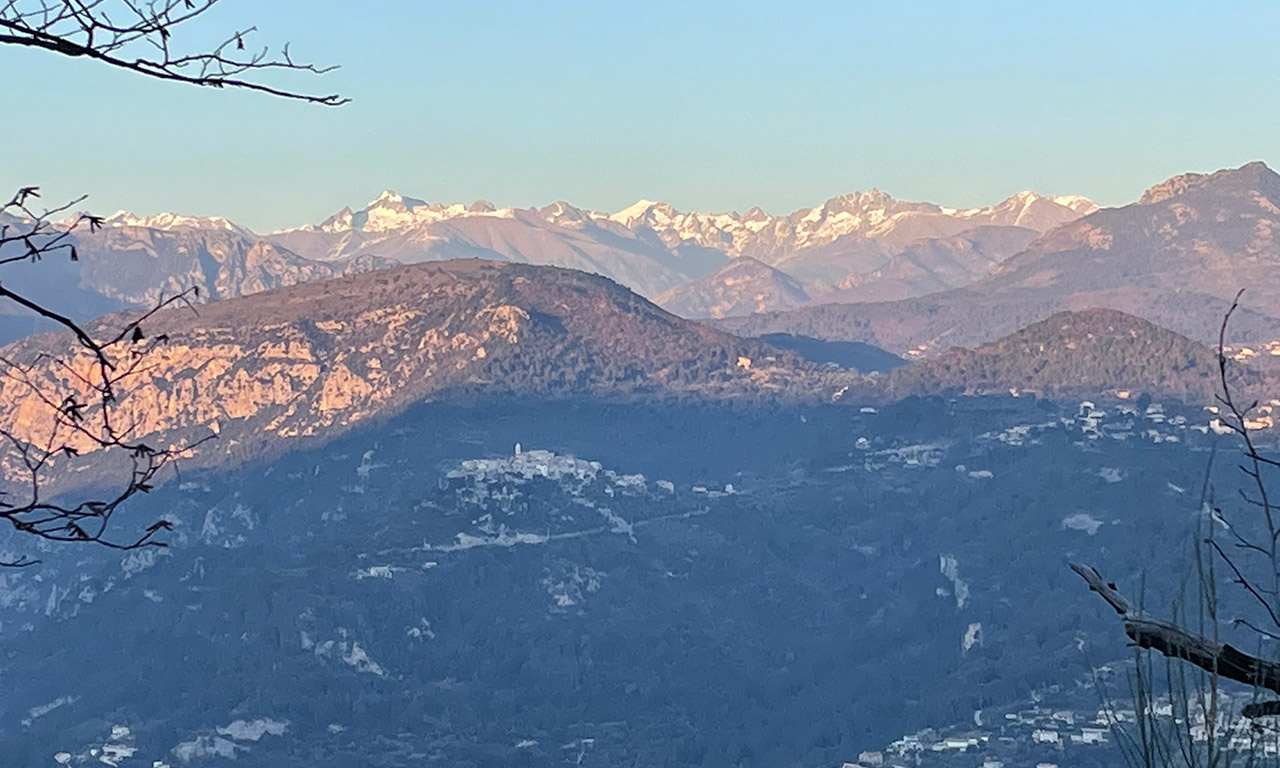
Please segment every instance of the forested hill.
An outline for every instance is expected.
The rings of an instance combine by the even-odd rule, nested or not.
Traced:
[[[1175,397],[1188,402],[1211,403],[1220,386],[1216,350],[1142,319],[1115,310],[1092,309],[1075,312],[1061,312],[991,343],[972,349],[955,348],[931,359],[917,361],[893,371],[888,377],[887,393],[892,396],[951,393],[986,394],[1017,390],[1053,396],[1088,397],[1127,392],[1136,397],[1142,392]],[[1263,388],[1263,375],[1232,364],[1230,382],[1250,392]]]
[[[858,379],[855,373],[825,370],[793,353],[681,319],[606,278],[568,269],[476,260],[464,260],[397,267],[295,286],[201,306],[198,312],[168,309],[143,324],[145,333],[169,338],[129,380],[118,407],[141,436],[156,434],[163,441],[215,431],[221,439],[206,445],[194,463],[216,463],[219,454],[246,459],[273,452],[296,438],[327,439],[359,422],[390,417],[415,401],[493,397],[626,402],[666,402],[704,398],[720,400],[831,399],[841,379]],[[22,380],[0,380],[0,424],[20,435],[37,433],[48,425],[48,407],[38,392],[78,388],[81,402],[91,398],[84,382],[68,381],[61,359],[86,372],[93,362],[71,337],[41,334],[2,348],[5,359],[31,366]],[[102,330],[123,325],[118,317],[100,320]]]

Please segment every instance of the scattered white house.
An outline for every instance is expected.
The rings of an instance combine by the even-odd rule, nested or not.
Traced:
[[[1218,418],[1214,418],[1208,422],[1209,429],[1218,435],[1222,435],[1231,434],[1234,430],[1225,424]]]
[[[1046,729],[1035,729],[1032,734],[1032,739],[1034,743],[1045,744],[1052,744],[1057,745],[1061,744],[1061,736],[1058,731]]]
[[[965,737],[947,737],[943,742],[947,750],[954,751],[964,751],[969,749],[978,747],[982,739],[974,736],[969,736]]]

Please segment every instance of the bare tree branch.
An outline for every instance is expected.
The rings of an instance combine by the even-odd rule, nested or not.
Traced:
[[[134,424],[120,424],[114,413],[132,378],[149,369],[148,358],[169,339],[162,333],[149,337],[142,327],[161,309],[199,297],[195,287],[164,300],[111,333],[93,334],[72,317],[0,283],[0,297],[55,325],[75,338],[73,353],[67,360],[43,353],[31,361],[0,353],[0,385],[28,389],[45,412],[33,423],[0,425],[0,466],[5,480],[0,495],[0,521],[8,521],[16,531],[52,542],[90,542],[118,550],[165,546],[160,537],[173,526],[165,519],[156,520],[137,536],[122,540],[108,536],[108,524],[119,507],[137,494],[151,491],[161,471],[212,436],[184,445],[153,447],[134,434]],[[178,48],[175,37],[191,22],[205,15],[220,0],[0,0],[0,44],[41,50],[73,58],[81,58],[155,79],[216,88],[238,88],[310,103],[337,106],[349,100],[336,94],[324,95],[289,89],[259,79],[273,73],[323,74],[335,68],[294,61],[287,43],[274,54],[267,48],[246,46],[255,26],[231,31],[217,45],[203,51]],[[94,232],[104,223],[100,217],[82,213],[58,220],[85,200],[83,196],[54,207],[39,208],[40,189],[26,185],[0,206],[0,266],[58,255],[79,260],[75,231],[85,225]],[[97,498],[74,500],[50,498],[50,483],[83,453],[124,455],[129,463],[115,490]],[[33,376],[34,364],[52,359],[63,378],[54,381]],[[26,567],[40,562],[26,555],[0,556],[0,567]]]
[[[270,70],[321,75],[337,67],[295,62],[286,43],[274,55],[267,46],[250,48],[245,43],[257,28],[252,26],[232,31],[219,44],[206,51],[185,52],[175,48],[174,37],[183,25],[203,15],[221,0],[153,0],[143,3],[129,0],[9,0],[0,3],[0,44],[34,48],[74,58],[86,58],[114,68],[135,72],[156,79],[217,88],[228,87],[256,91],[283,98],[331,106],[344,104],[350,100],[337,94],[313,94],[264,83],[255,77]]]
[[[1095,568],[1073,562],[1069,566],[1121,616],[1124,632],[1138,647],[1157,650],[1168,657],[1180,659],[1225,678],[1280,694],[1280,664],[1244,653],[1229,644],[1224,644],[1189,631],[1173,622],[1148,617],[1133,608],[1127,599],[1118,591],[1113,583],[1106,582]],[[1259,709],[1246,707],[1244,713],[1246,717],[1262,716]]]
[[[1220,326],[1217,351],[1220,393],[1216,398],[1222,408],[1219,421],[1242,440],[1244,461],[1239,467],[1253,491],[1240,490],[1239,496],[1246,506],[1259,512],[1264,531],[1258,534],[1243,533],[1228,521],[1221,507],[1212,507],[1213,516],[1227,525],[1236,550],[1261,556],[1266,567],[1258,574],[1259,559],[1238,562],[1210,533],[1203,540],[1211,552],[1231,570],[1233,581],[1265,615],[1267,627],[1242,617],[1231,620],[1234,625],[1246,628],[1268,640],[1280,640],[1280,525],[1263,471],[1280,467],[1280,463],[1261,454],[1254,439],[1250,414],[1258,407],[1256,402],[1244,407],[1233,394],[1225,343],[1228,324],[1239,306],[1243,290],[1237,293]],[[1140,648],[1156,649],[1169,658],[1183,660],[1221,677],[1280,694],[1280,663],[1248,654],[1216,640],[1217,613],[1210,616],[1214,637],[1206,637],[1204,625],[1199,633],[1190,631],[1177,622],[1152,618],[1133,608],[1120,592],[1091,567],[1072,563],[1071,568],[1120,615],[1126,635]],[[1280,714],[1280,701],[1262,701],[1245,706],[1241,712],[1247,719]],[[1213,588],[1215,578],[1202,572],[1206,563],[1197,555],[1202,588]]]

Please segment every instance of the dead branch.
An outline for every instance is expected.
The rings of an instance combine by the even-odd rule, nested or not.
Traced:
[[[1219,676],[1280,694],[1280,663],[1266,660],[1245,653],[1228,644],[1220,643],[1189,631],[1173,622],[1148,617],[1135,610],[1113,583],[1106,582],[1095,568],[1072,562],[1069,567],[1085,580],[1091,590],[1097,592],[1121,618],[1125,633],[1138,647],[1156,650],[1168,657],[1183,660]],[[1280,707],[1280,702],[1265,702],[1244,708],[1245,717],[1259,717]]]

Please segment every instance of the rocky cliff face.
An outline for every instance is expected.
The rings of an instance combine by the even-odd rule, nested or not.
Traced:
[[[158,442],[190,440],[211,430],[220,437],[200,449],[201,461],[244,458],[275,450],[283,440],[335,435],[354,424],[391,415],[414,401],[444,397],[527,396],[545,398],[586,397],[617,400],[818,396],[820,373],[794,355],[679,319],[608,280],[574,271],[481,261],[467,261],[399,267],[201,306],[198,312],[168,310],[147,323],[147,332],[169,336],[128,381],[119,404],[117,422],[135,424],[137,435],[156,434]],[[75,392],[89,400],[94,361],[65,337],[40,335],[3,348],[4,357],[30,366],[22,380],[0,380],[0,422],[19,434],[36,438],[49,422],[48,392]],[[86,438],[76,447],[91,448]]]

